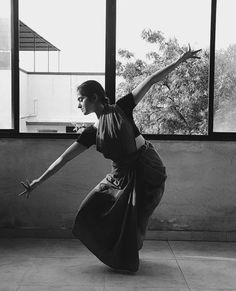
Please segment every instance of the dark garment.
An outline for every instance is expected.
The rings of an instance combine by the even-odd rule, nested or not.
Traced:
[[[97,130],[96,141],[96,149],[104,155],[104,157],[110,159],[114,161],[118,160],[136,152],[136,144],[134,132],[132,125],[129,121],[124,113],[116,103],[115,105],[111,105],[105,106],[103,113],[99,119],[99,125]]]
[[[163,194],[166,175],[165,168],[162,163],[160,158],[150,143],[147,142],[142,148],[128,159],[126,158],[112,164],[112,172],[105,177],[88,195],[82,203],[78,212],[72,231],[75,237],[79,238],[84,245],[92,252],[104,263],[114,269],[136,272],[139,266],[139,255],[138,251],[142,246],[146,231],[149,218],[153,211],[159,203]]]
[[[93,125],[91,125],[84,129],[82,133],[80,135],[77,140],[77,142],[83,145],[88,148],[93,145],[96,144],[96,140],[97,128]]]
[[[96,140],[97,150],[101,152],[105,157],[112,160],[112,170],[87,196],[82,203],[75,220],[72,232],[92,252],[103,262],[110,267],[121,270],[136,272],[139,266],[139,250],[142,246],[149,218],[155,208],[159,203],[163,194],[166,175],[165,168],[159,156],[151,144],[147,141],[138,151],[136,147],[134,129],[131,122],[121,109],[118,104],[106,106],[102,114],[99,119],[99,123],[96,135]]]
[[[135,137],[139,136],[140,134],[140,132],[135,123],[133,117],[133,109],[134,109],[136,105],[134,101],[134,98],[132,93],[130,93],[126,95],[118,100],[116,103],[122,110],[125,114],[128,119],[131,123],[134,130]]]
[[[133,115],[133,110],[135,106],[134,98],[133,97],[132,93],[130,93],[119,99],[116,103],[120,108],[126,116],[130,123],[133,128],[134,134],[136,138],[140,133],[137,127],[134,122]],[[86,128],[85,129],[81,134],[77,140],[79,143],[87,147],[88,148],[96,143],[97,128],[92,125]]]

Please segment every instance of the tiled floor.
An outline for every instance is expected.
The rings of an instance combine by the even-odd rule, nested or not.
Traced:
[[[214,242],[158,241],[146,241],[140,255],[140,270],[135,274],[124,274],[116,272],[103,264],[95,257],[76,239],[0,239],[0,291],[11,291],[76,291],[165,291],[185,291],[189,290],[198,291],[236,290],[236,243],[231,242]]]

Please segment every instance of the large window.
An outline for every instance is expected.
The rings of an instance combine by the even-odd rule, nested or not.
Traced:
[[[11,66],[11,11],[10,0],[1,0],[0,3],[0,129],[12,129],[12,115],[11,117],[12,109],[12,97]]]
[[[214,96],[214,132],[236,132],[236,35],[234,31],[236,24],[235,12],[236,10],[236,0],[217,0],[216,37],[215,64]]]
[[[202,49],[201,60],[188,62],[183,64],[163,81],[152,87],[137,107],[135,111],[135,120],[142,133],[151,134],[173,134],[196,135],[206,135],[208,122],[208,85],[209,63],[210,29],[211,0],[180,0],[176,1],[170,0],[118,0],[117,5],[117,74],[116,87],[118,98],[131,90],[149,74],[164,67],[177,59],[191,43],[192,49]]]
[[[19,0],[19,16],[20,22],[19,31],[20,47],[19,45],[20,67],[20,132],[70,133],[77,129],[85,124],[95,122],[96,115],[83,116],[82,112],[77,107],[76,88],[79,84],[88,79],[94,79],[100,82],[104,87],[105,75],[105,0],[71,0],[67,1],[49,0],[40,0],[36,1],[28,0]]]
[[[85,80],[92,79],[98,80],[104,87],[112,102],[129,92],[149,74],[164,67],[174,61],[191,45],[193,50],[202,48],[200,60],[190,60],[182,64],[165,79],[152,87],[135,109],[134,114],[135,121],[141,132],[151,139],[221,140],[236,140],[236,40],[234,31],[235,23],[234,11],[236,7],[235,0],[70,0],[0,0],[0,132],[2,136],[71,138],[76,131],[96,121],[96,114],[84,117],[77,108],[76,87]]]

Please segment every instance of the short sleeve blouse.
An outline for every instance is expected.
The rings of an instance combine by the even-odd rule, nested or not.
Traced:
[[[139,136],[140,134],[139,130],[135,124],[133,117],[133,110],[136,105],[135,104],[134,99],[132,93],[130,93],[119,99],[116,103],[124,113],[129,121],[130,121],[134,130],[135,137]],[[96,144],[96,137],[97,129],[94,125],[90,125],[92,126],[87,127],[80,135],[76,141],[88,148],[93,145]]]

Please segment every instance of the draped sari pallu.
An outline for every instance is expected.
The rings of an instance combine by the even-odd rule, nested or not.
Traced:
[[[166,173],[165,168],[159,156],[153,147],[152,144],[146,141],[145,145],[137,152],[133,130],[120,108],[116,105],[108,106],[100,118],[97,134],[97,150],[103,153],[104,157],[112,159],[112,170],[86,197],[81,204],[73,226],[72,233],[96,256],[104,263],[110,267],[115,269],[136,272],[139,267],[139,250],[142,246],[149,219],[154,210],[159,203],[164,192],[164,188],[166,177]]]

